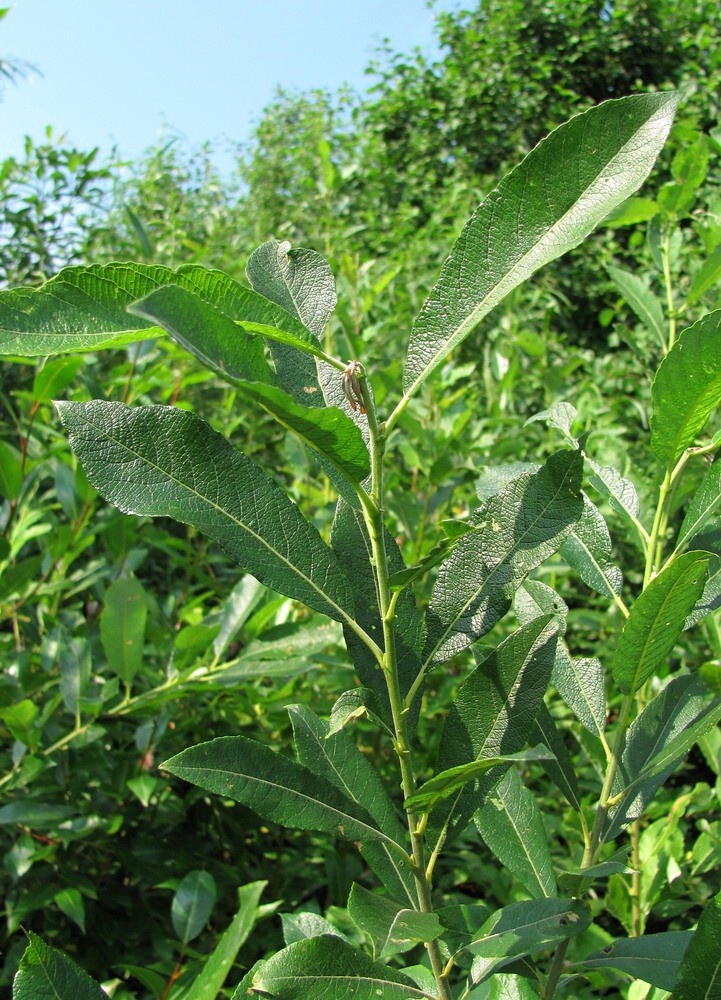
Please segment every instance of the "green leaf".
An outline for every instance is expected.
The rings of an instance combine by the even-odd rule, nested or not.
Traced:
[[[518,879],[532,897],[537,898],[557,896],[556,881],[547,837],[540,808],[530,791],[524,787],[517,771],[512,767],[493,791],[489,793],[486,803],[474,816],[474,822],[485,843],[505,868]]]
[[[242,886],[238,889],[238,910],[209,955],[199,975],[193,982],[187,995],[187,1000],[215,1000],[219,993],[236,959],[239,950],[249,936],[258,917],[258,903],[267,881],[258,881]]]
[[[319,665],[328,649],[342,644],[342,632],[337,624],[314,615],[304,620],[286,623],[264,632],[262,637],[251,641],[245,645],[239,655],[228,664],[214,670],[207,675],[208,683],[213,685],[234,686],[253,677],[288,677],[303,673]]]
[[[346,936],[327,920],[318,914],[312,912],[294,913],[280,913],[283,929],[283,935],[286,945],[302,940],[317,937],[323,934],[334,936],[347,940]]]
[[[334,277],[329,264],[316,251],[301,248],[291,249],[291,243],[284,241],[270,240],[256,249],[248,260],[246,273],[253,287],[268,299],[276,303],[298,319],[305,327],[320,337],[337,303]]]
[[[676,545],[676,551],[683,549],[694,535],[700,531],[721,503],[721,456],[718,456],[708,469],[704,478],[693,497],[687,511],[680,529]]]
[[[247,372],[243,355],[237,356],[244,342],[235,323],[197,296],[177,286],[169,286],[158,289],[130,307],[131,311],[161,326],[178,342],[212,370],[232,383],[311,447],[323,455],[353,483],[360,483],[371,473],[368,452],[358,427],[338,408],[309,408],[294,401],[293,397],[276,386],[265,384],[271,378],[255,381],[252,371]],[[254,328],[270,330],[251,323]],[[315,353],[323,353],[316,346]]]
[[[330,782],[372,817],[381,831],[398,844],[405,844],[407,834],[377,771],[344,731],[340,731],[330,734],[328,725],[303,705],[289,705],[288,710],[293,728],[294,740],[298,760],[311,771]],[[392,895],[414,906],[416,901],[414,877],[398,852],[385,843],[371,842],[362,846],[362,854]]]
[[[339,731],[330,735],[328,725],[305,706],[297,704],[287,706],[293,729],[294,743],[299,762],[310,770],[328,780],[371,815],[381,830],[397,842],[402,842],[407,834],[377,771],[344,731]]]
[[[605,729],[607,714],[605,690],[605,678],[603,666],[598,658],[572,658],[564,645],[559,644],[552,677],[552,682],[565,702],[572,708],[579,722],[593,735],[601,737]]]
[[[721,243],[719,243],[710,255],[704,262],[691,284],[686,300],[687,305],[691,305],[697,301],[715,284],[721,279]]]
[[[368,813],[342,793],[331,783],[303,766],[285,758],[264,745],[241,736],[220,738],[186,749],[161,765],[162,769],[212,792],[239,801],[263,817],[292,829],[301,829],[332,833],[342,838],[361,841],[377,839],[392,845],[393,841],[378,829]]]
[[[244,575],[233,588],[222,606],[219,630],[213,644],[215,656],[219,658],[255,609],[265,593],[263,585],[250,575]]]
[[[440,772],[476,761],[506,756],[521,751],[526,743],[549,681],[556,648],[557,624],[550,615],[537,619],[508,636],[464,681],[446,718],[439,748],[436,771]],[[499,768],[469,786],[456,793],[432,814],[428,829],[440,840],[461,831],[503,774]]]
[[[607,266],[607,270],[617,289],[626,300],[633,311],[650,332],[656,337],[661,348],[665,350],[667,333],[662,304],[641,278],[618,267]]]
[[[273,375],[267,364],[256,365],[256,346],[240,326],[219,308],[207,302],[195,291],[173,284],[168,284],[155,289],[147,295],[128,305],[128,312],[167,332],[180,345],[200,360],[203,365],[223,378],[233,382],[238,379],[273,383]],[[268,309],[274,308],[268,303]]]
[[[328,263],[315,251],[304,249],[290,250],[290,243],[271,240],[256,249],[247,262],[246,272],[249,282],[255,290],[280,307],[303,327],[309,330],[317,343],[337,302],[334,277]],[[319,381],[316,361],[297,345],[271,340],[270,347],[279,383],[299,404],[311,407],[324,405],[326,401]]]
[[[375,692],[367,688],[357,687],[349,690],[340,695],[332,708],[329,723],[328,735],[330,736],[358,718],[367,717],[372,723],[385,731],[388,736],[393,736],[392,730],[387,726],[380,716],[380,710]]]
[[[611,540],[605,520],[593,503],[584,494],[583,499],[583,513],[559,549],[561,555],[591,589],[611,599],[620,592],[622,584],[622,573],[611,561]]]
[[[721,309],[705,316],[683,331],[659,367],[652,386],[653,415],[651,421],[651,447],[666,469],[671,469],[686,449],[692,446],[712,413],[721,401],[721,355],[717,349],[721,335]]]
[[[60,910],[74,922],[79,927],[83,934],[86,934],[86,929],[84,897],[78,889],[74,888],[64,888],[55,894],[54,901]]]
[[[614,679],[624,694],[631,695],[666,661],[684,627],[685,621],[703,592],[710,555],[702,552],[689,552],[677,558],[652,580],[635,602],[618,641],[611,668]]]
[[[195,870],[188,873],[182,880],[173,898],[171,909],[173,928],[184,945],[198,936],[207,922],[213,909],[217,896],[217,891],[215,881],[210,873],[200,870]]]
[[[348,901],[348,914],[360,931],[368,935],[372,945],[374,959],[385,958],[408,951],[419,943],[434,940],[443,933],[443,927],[436,913],[423,913],[401,906],[386,897],[371,892],[354,883]]]
[[[360,485],[370,475],[370,462],[368,450],[358,427],[342,410],[335,406],[309,409],[297,403],[281,389],[256,383],[238,382],[238,386],[245,395],[253,399],[282,425],[293,432],[310,447],[324,457],[353,484]]]
[[[46,403],[59,396],[73,380],[84,363],[84,359],[76,357],[62,357],[48,360],[36,374],[33,384],[32,394],[36,401]]]
[[[553,454],[539,472],[520,476],[473,514],[470,520],[475,529],[459,539],[451,556],[441,567],[427,613],[427,637],[424,658],[427,662],[441,662],[460,652],[487,632],[508,610],[514,592],[527,574],[557,550],[582,512],[582,501],[579,494],[583,462],[580,452],[567,450]]]
[[[523,975],[500,972],[471,991],[468,995],[468,1000],[538,1000],[540,994],[537,987]]]
[[[29,944],[20,961],[20,965],[13,982],[13,1000],[70,1000],[107,1000],[107,995],[95,981],[63,952],[47,945],[42,939],[32,932],[28,932]]]
[[[140,407],[131,409],[119,403],[95,401],[84,404],[64,402],[56,404],[72,444],[91,482],[105,498],[125,512],[153,516],[168,516],[192,525],[220,543],[229,556],[270,587],[334,618],[348,623],[353,614],[353,592],[333,553],[273,479],[194,414],[171,407]]]
[[[626,939],[617,939],[582,961],[582,965],[587,968],[598,968],[609,967],[617,969],[660,989],[673,990],[680,964],[692,938],[692,932],[688,931],[667,932]],[[695,995],[709,997],[709,992]]]
[[[100,620],[100,634],[103,647],[110,669],[125,682],[129,683],[140,668],[142,663],[146,622],[148,606],[144,589],[136,577],[124,577],[115,581],[108,589],[105,595],[103,611]]]
[[[540,746],[518,753],[486,757],[442,771],[423,783],[420,789],[405,801],[405,808],[411,812],[431,812],[437,804],[453,795],[470,783],[484,776],[490,770],[506,763],[540,761],[547,759],[550,755],[546,747]]]
[[[608,498],[611,505],[616,511],[628,517],[635,522],[638,518],[640,506],[636,489],[630,481],[626,479],[615,469],[609,466],[600,466],[586,455],[586,461],[594,473],[590,478],[591,485],[602,495]]]
[[[529,737],[529,743],[540,743],[548,747],[554,757],[541,761],[541,765],[555,785],[565,796],[570,804],[577,812],[581,812],[580,792],[574,762],[561,734],[545,704],[541,703]]]
[[[312,939],[298,941],[286,947],[264,962],[252,978],[249,995],[271,996],[279,1000],[404,1000],[436,1000],[433,996],[420,989],[404,974],[392,968],[375,962],[367,955],[338,937],[323,935]]]
[[[708,902],[702,914],[695,932],[682,958],[675,983],[673,987],[674,1000],[710,1000],[721,995],[721,892]]]
[[[63,626],[58,626],[59,637],[58,656],[60,671],[60,689],[66,709],[73,713],[77,713],[82,699],[86,696],[92,669],[91,645],[87,639],[77,636],[70,636]]]
[[[155,337],[161,333],[160,328],[147,320],[131,316],[126,310],[129,305],[164,285],[177,285],[200,296],[208,303],[217,307],[231,320],[245,319],[283,327],[285,313],[252,291],[243,287],[225,274],[196,265],[186,265],[175,270],[159,266],[134,263],[114,263],[100,266],[67,268],[37,289],[11,289],[0,292],[0,353],[24,356],[46,356],[73,351],[87,351]],[[245,376],[266,381],[270,378],[270,369],[265,358],[262,340],[238,329],[236,355],[245,357]]]
[[[647,221],[655,216],[659,210],[658,204],[651,199],[639,197],[631,197],[622,203],[603,220],[603,224],[609,227],[619,227],[629,225],[635,225]]]
[[[17,450],[4,441],[0,441],[0,496],[12,501],[18,498],[23,484],[23,468],[21,456]]]
[[[491,309],[537,269],[579,244],[613,209],[631,195],[646,178],[669,132],[679,95],[667,92],[638,95],[608,102],[584,112],[551,133],[490,194],[467,223],[444,266],[439,279],[418,316],[411,335],[403,383],[405,398],[409,398]]]
[[[473,954],[488,961],[488,971],[517,957],[547,949],[569,937],[582,933],[590,925],[590,914],[587,907],[580,901],[564,899],[537,899],[512,904],[495,912],[483,925],[466,948]],[[479,981],[480,964],[474,963],[474,980]]]
[[[648,803],[693,744],[721,718],[721,699],[710,692],[698,675],[683,675],[674,679],[647,705],[628,730],[618,773],[612,790],[615,797],[620,797],[610,813],[603,835],[604,840],[614,839],[627,823],[641,815]]]

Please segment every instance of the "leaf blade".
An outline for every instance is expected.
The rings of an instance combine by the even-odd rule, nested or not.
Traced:
[[[126,407],[122,404],[96,400],[86,404],[62,402],[56,404],[71,441],[91,480],[105,498],[128,513],[169,516],[194,526],[220,543],[228,554],[269,587],[345,623],[354,619],[352,588],[331,550],[272,479],[194,414],[171,407]]]
[[[409,399],[446,356],[503,297],[540,267],[578,244],[609,212],[635,191],[647,176],[671,126],[678,96],[667,93],[643,95],[607,102],[572,119],[543,140],[479,207],[466,225],[413,327],[403,381],[404,399]],[[516,237],[509,252],[509,232]]]

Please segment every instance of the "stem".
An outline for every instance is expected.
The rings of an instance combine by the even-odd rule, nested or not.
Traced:
[[[371,488],[367,503],[362,506],[372,549],[372,558],[377,585],[379,608],[383,629],[384,650],[380,662],[386,681],[395,736],[394,745],[400,766],[402,790],[406,801],[417,790],[407,729],[407,711],[401,694],[395,638],[395,611],[397,599],[390,591],[383,511],[385,497],[383,467],[386,428],[378,424],[373,401],[366,379],[361,377],[360,386],[368,420],[371,466]],[[425,847],[417,813],[408,811],[408,824],[412,850],[412,864],[420,912],[429,913],[433,911],[430,884],[425,872]],[[426,947],[441,1000],[453,1000],[438,942],[428,941]]]

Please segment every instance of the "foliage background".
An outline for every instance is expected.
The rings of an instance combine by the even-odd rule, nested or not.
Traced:
[[[688,289],[721,244],[720,142],[721,22],[713,0],[619,2],[493,0],[437,17],[441,57],[431,64],[418,53],[380,52],[370,93],[278,93],[229,179],[219,176],[208,153],[171,140],[128,167],[48,137],[0,167],[0,278],[4,285],[39,283],[68,263],[128,259],[173,266],[193,262],[221,268],[242,282],[249,251],[271,236],[315,248],[330,258],[341,299],[327,335],[339,354],[364,361],[379,401],[397,384],[409,326],[461,224],[504,171],[568,116],[608,97],[676,86],[686,95],[672,137],[641,199],[575,251],[508,298],[486,321],[483,347],[473,335],[404,418],[391,490],[399,522],[393,526],[407,562],[419,560],[438,539],[441,518],[463,516],[475,502],[474,482],[483,466],[542,458],[555,444],[542,422],[520,431],[528,417],[563,398],[578,407],[578,432],[592,434],[597,457],[630,475],[653,468],[646,435],[655,347],[605,268],[612,263],[644,276],[659,294],[650,204],[679,222],[673,265],[679,286]],[[263,899],[288,911],[316,909],[352,935],[345,905],[351,881],[365,878],[355,853],[316,837],[280,831],[243,808],[158,775],[153,763],[203,739],[239,732],[282,747],[291,739],[285,705],[296,702],[327,710],[351,677],[338,633],[246,579],[204,538],[168,520],[136,522],[98,501],[66,445],[49,402],[57,396],[175,404],[194,409],[276,473],[323,532],[329,529],[333,496],[318,467],[289,440],[169,342],[160,341],[117,352],[3,366],[1,459],[2,525],[0,729],[6,799],[0,810],[6,948],[0,988],[7,992],[25,941],[20,925],[69,951],[99,980],[123,979],[116,996],[143,996],[171,974],[176,962],[207,953],[233,914],[237,885],[269,878]],[[719,739],[710,736],[694,753],[650,815],[669,832],[657,862],[676,877],[648,886],[648,930],[686,927],[719,887]],[[138,582],[145,637],[129,700],[120,711],[108,710],[119,684],[103,634],[103,613],[112,587],[131,573]],[[454,901],[483,898],[498,906],[522,897],[522,890],[469,832],[439,874],[439,887]],[[190,949],[180,946],[170,919],[171,898],[184,876],[201,866],[215,877],[219,895],[212,916]],[[602,655],[607,638],[606,605],[557,566],[546,572],[570,606],[577,654]],[[461,667],[435,676],[424,706],[431,761],[435,728]],[[279,922],[268,913],[240,954],[242,969],[282,942]],[[721,643],[713,616],[685,654],[698,660],[721,656]],[[628,918],[623,889],[611,883],[602,930],[614,935]],[[546,823],[559,842],[572,841],[571,820],[549,806]],[[720,303],[713,281],[690,307],[684,323]],[[593,746],[576,745],[580,781],[595,769]],[[232,665],[224,682],[206,683],[202,671],[218,660]],[[615,536],[618,560],[633,564],[633,542]],[[384,750],[369,730],[366,753],[382,769]]]

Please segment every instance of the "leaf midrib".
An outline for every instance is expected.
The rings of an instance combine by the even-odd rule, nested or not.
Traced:
[[[491,308],[506,294],[502,290],[509,277],[522,268],[524,263],[536,254],[539,246],[548,240],[549,236],[556,233],[572,214],[579,203],[584,200],[632,143],[640,131],[648,125],[651,119],[647,119],[633,134],[611,159],[606,162],[562,216],[549,228],[545,230],[542,235],[524,255],[518,259],[496,284],[488,292],[478,305],[456,328],[451,337],[447,338],[423,368],[403,396],[400,405],[404,405],[415,393],[422,383],[427,372],[432,369],[454,348],[465,333],[470,331],[487,313],[483,311],[487,302],[500,292],[500,296],[492,303]],[[658,108],[652,118],[662,109]],[[512,283],[507,291],[515,287]],[[497,200],[493,205],[494,210]]]
[[[504,557],[494,566],[481,584],[459,611],[442,634],[424,661],[423,670],[427,669],[436,653],[454,630],[455,625],[462,619],[471,605],[475,602],[485,589],[489,589],[494,577],[504,566],[508,565],[510,559],[520,548],[523,542],[546,514],[548,510],[555,502],[566,486],[567,480],[573,471],[571,466],[569,465],[556,491],[528,527],[524,533],[516,538]],[[513,580],[508,582],[509,587],[516,579],[515,573]],[[519,511],[522,501],[519,501]]]
[[[202,501],[253,537],[320,596],[325,602],[335,609],[354,630],[358,627],[354,619],[310,578],[242,520],[236,517],[217,503],[174,475],[169,471],[135,450],[126,443],[113,436],[107,429],[94,423],[86,412],[85,419],[93,428],[135,457],[166,477],[171,481],[184,489],[190,494]]]

